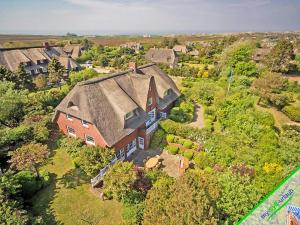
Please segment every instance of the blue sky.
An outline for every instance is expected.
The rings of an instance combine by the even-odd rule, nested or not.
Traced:
[[[277,31],[300,30],[300,0],[0,0],[0,33],[47,34],[64,34],[67,32],[73,32],[81,34],[119,34],[142,33],[150,33],[219,32],[246,31]]]

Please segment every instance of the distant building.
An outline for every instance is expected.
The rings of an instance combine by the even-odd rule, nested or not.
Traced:
[[[152,62],[156,63],[160,63],[169,65],[172,69],[173,68],[177,67],[178,61],[178,59],[174,50],[173,49],[157,48],[153,48],[149,49],[145,56],[146,59]]]
[[[81,53],[84,49],[84,47],[80,44],[68,44],[63,47],[63,51],[69,56],[70,56],[74,59],[76,60],[81,54]]]
[[[180,53],[178,52],[186,54],[188,51],[187,47],[185,46],[187,45],[175,45],[173,48],[174,51],[178,53]]]
[[[135,50],[136,54],[137,53],[144,48],[143,47],[141,44],[142,43],[134,42],[130,42],[120,45],[120,48],[129,48]]]
[[[57,58],[60,63],[64,66],[67,72],[74,70],[79,70],[80,68],[79,64],[73,59],[65,53],[61,47],[51,47],[48,43],[44,43],[44,46],[24,48],[0,49],[0,64],[5,66],[12,71],[16,71],[19,65],[23,64],[27,73],[29,73],[34,76],[41,73],[48,73],[48,64],[52,58]]]

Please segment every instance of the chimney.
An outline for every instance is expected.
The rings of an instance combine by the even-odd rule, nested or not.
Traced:
[[[133,71],[132,72],[136,73],[137,71],[137,64],[134,62],[129,62],[129,69]]]
[[[48,42],[44,42],[43,45],[46,50],[50,50],[50,46]]]

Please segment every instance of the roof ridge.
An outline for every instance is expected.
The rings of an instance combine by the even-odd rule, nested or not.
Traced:
[[[99,77],[84,81],[78,83],[77,85],[79,86],[93,84],[106,80],[117,77],[123,75],[124,75],[133,71],[132,69],[130,69],[120,72],[114,73],[103,77]],[[147,67],[155,65],[155,63],[150,63],[137,67],[137,69],[143,69]]]

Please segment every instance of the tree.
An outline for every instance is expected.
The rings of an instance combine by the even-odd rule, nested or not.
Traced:
[[[8,69],[4,66],[2,65],[0,65],[0,81],[8,81],[15,82],[16,77],[15,74],[14,74]]]
[[[92,176],[97,175],[101,169],[110,163],[114,155],[114,150],[106,148],[95,147],[91,147],[85,145],[81,147],[78,157],[80,159],[79,163],[80,167],[87,175]]]
[[[122,200],[128,193],[132,188],[132,186],[137,178],[136,172],[134,170],[134,166],[132,162],[121,162],[119,161],[111,167],[105,175],[104,177],[103,184],[104,182],[103,191],[107,197],[111,198],[111,197],[118,200]]]
[[[0,81],[0,124],[9,127],[14,127],[20,122],[24,115],[23,108],[25,101],[25,97],[27,93],[26,91],[18,90],[14,89],[15,85],[13,83]]]
[[[45,75],[41,74],[39,74],[34,80],[33,82],[38,89],[42,89],[45,88],[47,84],[47,80]]]
[[[49,76],[48,78],[50,83],[53,84],[58,84],[61,80],[62,79],[65,72],[65,69],[56,58],[52,58],[48,65],[48,70]]]
[[[15,72],[16,78],[16,86],[20,89],[26,89],[31,90],[33,87],[33,79],[31,74],[26,72],[25,67],[23,64],[20,64]]]
[[[8,161],[11,163],[11,167],[19,170],[28,169],[35,171],[38,179],[40,177],[38,168],[41,165],[45,162],[48,157],[50,153],[49,150],[46,145],[43,145],[39,143],[31,143],[22,146],[14,151],[10,152],[11,159]]]
[[[235,224],[248,212],[257,204],[261,197],[260,193],[257,189],[252,181],[251,181],[249,176],[234,175],[228,172],[221,174],[218,179],[221,186],[222,194],[217,201],[218,207],[222,210],[223,214],[223,219],[229,224]]]
[[[278,72],[288,72],[289,68],[290,61],[294,58],[293,44],[288,40],[280,40],[275,47],[274,47],[266,58],[266,62],[265,62],[267,66],[271,71]]]
[[[255,63],[253,62],[239,62],[235,65],[234,72],[237,75],[246,76],[253,77],[251,76],[256,76],[258,73],[258,71]]]
[[[213,175],[208,172],[200,170],[191,170],[178,179],[174,184],[170,184],[169,181],[165,181],[161,186],[155,183],[153,191],[151,189],[149,192],[146,200],[146,204],[144,216],[144,225],[157,224],[199,224],[208,225],[217,224],[218,220],[218,213],[216,207],[216,201],[220,196],[218,184]]]
[[[280,92],[286,88],[288,84],[288,81],[280,75],[278,74],[277,74],[270,73],[265,76],[259,78],[254,81],[252,85],[252,89],[254,93],[260,96],[259,103],[261,99],[264,99],[277,106],[281,108],[285,105],[286,105],[286,98],[284,99],[280,97]]]

